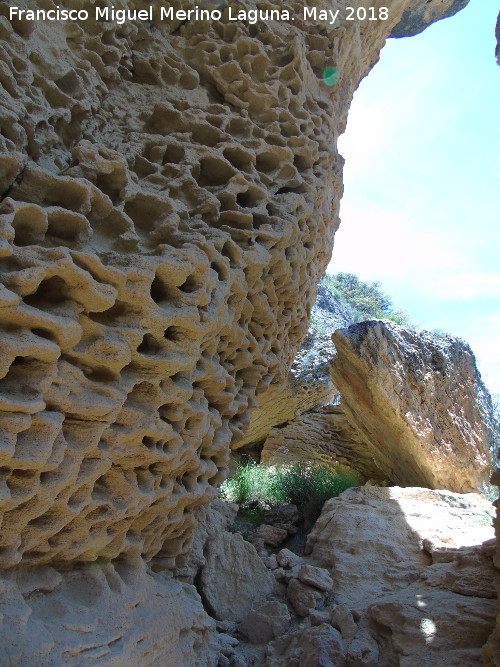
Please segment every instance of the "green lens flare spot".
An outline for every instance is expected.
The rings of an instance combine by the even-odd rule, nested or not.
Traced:
[[[324,70],[322,78],[324,83],[329,86],[332,87],[336,85],[338,81],[340,76],[339,72],[336,67],[329,67]]]

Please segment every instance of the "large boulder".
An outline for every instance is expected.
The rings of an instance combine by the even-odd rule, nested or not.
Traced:
[[[207,563],[205,557],[207,541],[211,538],[216,538],[229,529],[234,523],[238,510],[238,505],[224,502],[217,498],[210,503],[197,509],[195,513],[196,526],[192,536],[192,540],[184,556],[178,556],[176,566],[172,571],[176,578],[187,583],[193,584],[202,567]],[[160,558],[154,558],[154,567],[161,569],[162,563]]]
[[[317,626],[303,629],[286,634],[270,643],[267,652],[266,667],[328,667],[345,665],[345,650],[340,633],[330,625],[325,622]]]
[[[477,494],[462,494],[418,488],[392,488],[358,487],[326,502],[321,515],[309,537],[307,549],[313,562],[329,570],[334,582],[335,600],[356,613],[361,633],[369,632],[379,643],[381,664],[420,665],[449,665],[467,667],[481,663],[481,648],[494,626],[497,604],[494,583],[496,570],[492,563],[494,531],[491,522],[494,511],[491,505]]]
[[[205,563],[202,567],[198,587],[204,601],[212,615],[219,620],[242,621],[253,608],[264,602],[274,589],[274,578],[258,555],[253,545],[246,541],[238,534],[223,532],[209,537],[205,549]]]
[[[369,447],[374,461],[390,480],[401,485],[445,488],[459,492],[477,491],[486,478],[491,465],[490,444],[492,436],[491,400],[477,369],[473,353],[465,342],[452,336],[408,329],[385,321],[376,320],[361,323],[335,332],[332,337],[338,352],[332,362],[332,375],[342,395],[342,406],[350,423]]]

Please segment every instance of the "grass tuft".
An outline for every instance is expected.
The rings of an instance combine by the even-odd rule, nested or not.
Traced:
[[[337,496],[345,490],[354,486],[358,486],[360,482],[355,474],[339,465],[335,466],[312,462],[300,461],[290,465],[281,465],[265,466],[252,462],[240,465],[232,478],[226,480],[220,487],[220,495],[225,501],[238,503],[242,509],[264,512],[281,505],[292,503],[302,510],[306,505],[319,511],[327,499]]]

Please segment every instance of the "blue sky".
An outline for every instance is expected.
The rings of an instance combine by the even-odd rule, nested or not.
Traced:
[[[491,391],[500,391],[500,143],[498,139],[498,111],[500,107],[500,70],[494,57],[497,2],[472,0],[467,8],[452,18],[436,23],[419,36],[388,41],[380,60],[355,94],[346,132],[338,144],[345,159],[345,192],[341,207],[342,224],[336,236],[334,253],[328,271],[352,271],[365,280],[379,280],[395,305],[405,308],[424,328],[445,330],[466,340],[475,352],[483,378]]]

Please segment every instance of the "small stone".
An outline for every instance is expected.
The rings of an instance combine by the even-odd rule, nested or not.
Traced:
[[[219,649],[222,655],[229,657],[234,653],[234,647],[240,643],[237,639],[226,634],[221,633],[217,636],[217,640],[219,645]]]
[[[293,576],[291,572],[283,569],[284,568],[278,568],[272,572],[277,581],[285,583],[288,583]]]
[[[324,598],[323,594],[316,589],[304,584],[297,579],[291,579],[287,591],[287,595],[294,610],[300,616],[307,616],[310,610],[315,608]]]
[[[276,556],[272,553],[271,555],[263,559],[264,564],[271,570],[275,570],[278,568],[278,564]]]
[[[376,667],[379,663],[379,649],[377,643],[366,630],[358,633],[349,646],[347,657],[347,665],[350,667]]]
[[[239,643],[238,639],[234,637],[224,633],[221,633],[218,635],[219,643],[233,647],[238,645]]]
[[[290,624],[291,618],[287,605],[276,601],[269,601],[248,615],[242,622],[239,627],[239,632],[248,638],[249,641],[254,644],[260,644],[265,643],[285,633]]]
[[[353,615],[349,609],[344,604],[339,604],[331,611],[330,620],[332,626],[340,631],[344,640],[349,640],[353,638],[357,631],[357,626],[354,620]]]
[[[270,525],[293,524],[297,523],[300,519],[301,515],[296,505],[292,504],[278,506],[265,515],[265,522]]]
[[[309,585],[324,591],[330,591],[333,587],[333,581],[330,576],[328,570],[310,565],[304,563],[301,567],[298,573],[299,580],[305,584]]]
[[[288,665],[300,665],[300,667],[331,667],[345,665],[345,651],[340,633],[327,623],[324,623],[314,627],[304,627],[295,632],[291,632],[269,643],[266,656],[267,660],[265,664],[271,667],[280,667]]]
[[[267,524],[261,524],[251,536],[251,541],[262,539],[266,545],[267,544],[273,547],[279,546],[288,536],[288,532],[285,530],[276,526],[272,526]]]
[[[299,556],[294,553],[290,550],[284,547],[277,555],[277,560],[279,565],[284,568],[289,568],[295,565],[300,565],[303,563],[303,559]]]
[[[236,622],[229,621],[225,620],[220,621],[216,619],[216,628],[218,632],[230,635],[235,635],[238,626]]]
[[[324,610],[319,610],[313,609],[310,610],[308,618],[309,618],[311,626],[315,627],[324,623],[330,623],[330,615],[328,611]]]
[[[248,663],[246,661],[243,657],[236,654],[233,654],[230,659],[230,667],[248,667]]]

